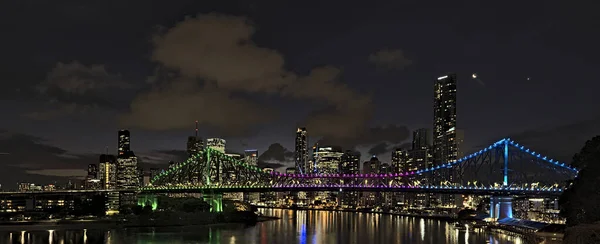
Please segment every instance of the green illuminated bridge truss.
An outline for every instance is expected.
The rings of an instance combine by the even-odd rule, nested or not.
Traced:
[[[578,170],[564,163],[551,159],[525,147],[506,137],[474,153],[454,161],[432,167],[406,172],[388,172],[380,174],[299,174],[287,174],[276,172],[265,172],[256,166],[251,165],[209,148],[202,150],[185,161],[172,166],[152,179],[150,186],[138,189],[143,192],[196,192],[200,193],[294,191],[385,191],[449,193],[488,195],[492,194],[505,195],[558,195],[566,186],[566,181],[576,176]],[[455,182],[450,182],[432,179],[439,176],[442,171],[455,176]]]

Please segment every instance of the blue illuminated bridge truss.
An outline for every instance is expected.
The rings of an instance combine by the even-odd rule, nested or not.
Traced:
[[[578,170],[566,164],[542,155],[506,137],[472,154],[463,157],[455,161],[408,172],[392,172],[381,174],[290,174],[275,172],[265,172],[256,166],[247,164],[210,148],[204,149],[183,162],[174,165],[153,178],[150,186],[137,189],[141,192],[152,193],[198,193],[305,191],[358,191],[419,192],[486,195],[559,195],[566,186],[567,181],[576,177]]]

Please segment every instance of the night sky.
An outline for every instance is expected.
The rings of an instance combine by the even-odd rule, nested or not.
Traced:
[[[0,96],[3,115],[0,121],[0,183],[12,189],[17,181],[49,182],[84,175],[88,163],[97,163],[99,153],[116,153],[117,129],[126,128],[132,132],[132,147],[145,167],[163,167],[169,159],[180,160],[188,136],[193,134],[194,121],[199,120],[201,137],[224,137],[232,153],[254,148],[264,152],[275,143],[261,161],[290,165],[291,156],[296,126],[307,126],[312,143],[318,141],[357,149],[366,157],[375,152],[382,161],[388,161],[391,148],[406,146],[413,128],[432,127],[433,84],[437,77],[453,71],[458,75],[458,127],[465,131],[465,152],[508,136],[551,157],[567,161],[589,138],[600,133],[598,66],[600,53],[600,19],[596,13],[600,4],[593,1],[504,1],[493,4],[488,1],[344,1],[112,1],[59,1],[10,0],[0,2],[0,25],[3,33],[0,38]]]

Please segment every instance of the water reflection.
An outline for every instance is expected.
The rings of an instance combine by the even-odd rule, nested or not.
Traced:
[[[502,244],[519,244],[524,243],[519,238],[503,235],[490,234],[470,228],[466,231],[455,230],[452,224],[441,221],[380,214],[316,211],[262,210],[265,215],[278,216],[280,220],[270,221],[259,223],[254,226],[230,225],[203,227],[196,226],[180,227],[107,230],[88,229],[74,230],[61,230],[54,228],[53,230],[0,232],[0,243],[51,243],[55,244],[64,243],[105,243],[110,244],[131,243],[168,244],[189,243],[270,244],[275,243],[292,244],[299,243],[303,244],[324,243],[417,243],[479,243]]]

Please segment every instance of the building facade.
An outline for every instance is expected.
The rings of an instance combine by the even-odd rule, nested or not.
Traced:
[[[456,137],[457,115],[457,79],[455,74],[449,74],[437,78],[434,87],[434,103],[433,107],[434,111],[433,149],[434,165],[440,165],[455,162],[458,157],[458,147]],[[444,169],[440,170],[439,174],[435,174],[434,183],[439,184],[449,184],[458,183],[459,179],[456,179],[460,170],[457,166],[452,168]],[[443,205],[450,206],[455,205],[455,198],[451,195],[441,195]]]
[[[308,173],[308,162],[309,158],[308,147],[308,137],[306,128],[297,128],[295,140],[295,147],[294,154],[295,166],[299,173]]]

